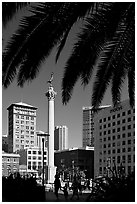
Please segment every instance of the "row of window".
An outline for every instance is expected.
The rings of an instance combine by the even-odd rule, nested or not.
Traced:
[[[123,153],[128,152],[135,151],[135,147],[131,148],[131,147],[126,148],[124,147],[125,148],[120,149],[122,148],[115,149],[111,149],[102,151],[100,151],[100,155],[112,154],[119,153]]]
[[[100,167],[99,169],[99,173],[102,174],[104,170],[104,173],[108,172],[107,171],[107,167]],[[131,166],[128,166],[127,169],[127,173],[130,174],[133,170],[134,168],[134,172],[135,171],[135,167],[133,167],[133,169],[131,169]],[[123,173],[126,173],[126,169],[123,165],[122,169]],[[121,167],[117,167],[117,171],[120,171],[121,169]],[[115,167],[112,167],[113,170],[115,170]]]
[[[37,154],[41,155],[43,153],[40,151],[29,150],[28,153],[29,154]],[[48,154],[46,153],[48,152],[44,152],[44,155]]]
[[[114,156],[111,158],[110,156],[109,161],[108,163],[108,157],[106,160],[104,157],[104,160],[100,159],[99,160],[99,164],[101,165],[105,165],[103,164],[110,166],[108,165],[119,163],[117,164],[122,163],[123,164],[127,162],[127,163],[131,163],[131,162],[135,163],[135,155],[124,155],[120,156]]]
[[[16,118],[20,119],[18,118],[29,120],[34,120],[34,117],[30,116],[31,117],[27,116],[22,116],[24,115],[21,116],[17,114],[16,117]]]
[[[121,116],[125,116],[127,115],[125,114],[130,115],[132,111],[132,110],[128,110],[127,113],[126,112],[118,113],[117,115],[115,114],[106,118],[100,119],[99,121],[100,123],[104,122],[109,121],[112,119],[115,119],[120,117]],[[135,109],[133,109],[133,114],[134,112],[135,114]]]
[[[123,145],[127,145],[128,144],[129,145],[133,143],[134,145],[135,143],[135,139],[131,140],[124,141],[126,140],[120,141],[116,142],[118,143],[114,142],[111,144],[112,143],[104,144],[103,146],[104,148],[109,147],[113,146],[112,147]],[[106,138],[104,138],[103,140],[105,143],[106,139]],[[100,139],[101,144],[102,143],[102,139]],[[102,147],[102,145],[99,146]],[[117,145],[116,146],[116,144],[117,144]]]
[[[2,160],[4,162],[19,162],[19,159],[17,158],[9,158],[3,157]]]
[[[118,126],[117,131],[118,133],[121,129],[123,131],[127,129],[135,128],[135,124],[132,125],[130,124],[126,126],[122,126],[121,128],[119,127]],[[106,123],[105,125],[98,127],[101,129],[105,128],[104,129],[106,128]],[[116,130],[116,127],[115,129],[112,129],[113,134]],[[109,125],[108,127],[110,127]],[[110,131],[110,130],[109,129],[109,131]]]
[[[100,142],[105,141],[107,141],[108,139],[108,141],[112,139],[112,140],[119,139],[127,138],[128,136],[128,138],[132,136],[135,136],[135,130],[134,132],[130,133],[132,132],[124,133],[120,134],[122,135],[118,134],[117,136],[115,135],[111,136],[113,137],[109,136],[106,138],[105,136],[102,138],[100,138]],[[100,132],[100,136],[102,136],[102,132]],[[105,134],[104,133],[104,135],[105,135]]]

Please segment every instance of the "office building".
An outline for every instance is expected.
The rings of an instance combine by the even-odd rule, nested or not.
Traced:
[[[6,152],[2,151],[2,176],[8,176],[12,173],[13,175],[15,172],[19,172],[19,161],[20,155],[18,154],[8,153],[4,153]]]
[[[8,112],[8,151],[11,152],[15,152],[18,150],[23,149],[27,147],[30,148],[36,146],[36,112],[37,108],[35,107],[22,102],[18,102],[20,103],[14,103],[12,104],[7,108]]]
[[[69,171],[73,170],[73,168],[76,169],[76,172],[73,173],[77,173],[77,167],[80,170],[85,172],[87,178],[93,178],[94,176],[94,147],[86,147],[84,148],[72,148],[60,151],[56,151],[55,154],[55,167],[56,165],[58,170],[62,169],[63,166],[64,170],[66,169],[69,169]]]
[[[67,126],[57,126],[55,127],[54,136],[54,149],[57,150],[62,151],[60,150],[68,149],[68,130]]]
[[[124,173],[127,174],[135,170],[135,108],[131,109],[130,105],[129,104],[129,100],[126,100],[122,102],[115,108],[111,107],[104,109],[100,111],[99,112],[94,119],[95,150],[94,161],[94,170],[95,176],[101,176],[106,174],[110,174],[110,176],[112,172],[109,169],[111,168],[112,170],[117,169],[117,173],[119,171],[122,166],[122,168]]]
[[[89,146],[94,147],[94,114],[95,116],[94,111],[92,107],[84,107],[82,108],[83,112],[83,127],[82,134],[83,132],[82,137],[82,146],[84,147]],[[105,105],[107,106],[100,106],[98,109],[100,110],[110,107],[110,105]]]

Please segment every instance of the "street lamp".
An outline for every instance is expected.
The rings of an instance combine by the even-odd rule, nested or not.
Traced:
[[[49,134],[42,131],[38,132],[37,131],[37,136],[41,136],[42,138],[42,147],[43,157],[42,162],[43,160],[43,173],[42,184],[44,187],[44,138],[42,137],[51,136]]]

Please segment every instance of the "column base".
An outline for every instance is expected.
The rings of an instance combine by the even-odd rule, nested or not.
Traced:
[[[46,177],[45,175],[47,183],[49,184],[53,184],[55,179],[56,172],[56,168],[58,167],[52,166],[46,166]]]

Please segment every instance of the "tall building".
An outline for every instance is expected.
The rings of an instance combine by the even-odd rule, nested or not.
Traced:
[[[112,170],[117,169],[118,172],[121,166],[126,175],[127,174],[135,170],[135,108],[131,109],[130,105],[129,104],[129,100],[125,100],[116,107],[117,108],[110,107],[106,109],[102,110],[95,116],[94,121],[95,148],[94,161],[94,170],[95,176],[100,176],[106,174],[111,174],[109,168],[114,169]]]
[[[29,105],[25,103],[20,102],[18,103],[14,103],[12,104],[7,108],[8,112],[8,151],[10,152],[14,152],[18,150],[23,149],[26,147],[30,148],[36,146],[36,112],[37,108],[33,106]]]
[[[57,150],[62,151],[60,150],[68,149],[68,130],[67,126],[57,126],[55,127],[54,136],[54,149]]]
[[[92,107],[84,107],[82,108],[83,112],[83,129],[82,142],[82,146],[84,147],[89,146],[94,147],[94,111]],[[99,109],[100,110],[110,107],[110,105],[105,105],[107,106],[100,106]]]

